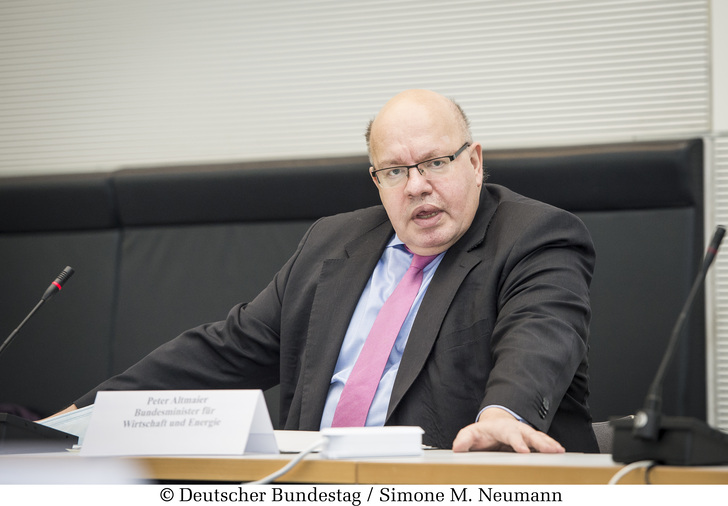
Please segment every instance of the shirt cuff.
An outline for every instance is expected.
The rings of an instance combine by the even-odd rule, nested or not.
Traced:
[[[516,413],[504,406],[500,405],[488,405],[479,412],[476,417],[476,422],[478,421],[482,413],[486,410],[492,408],[498,408],[503,410],[507,412],[513,416],[519,421],[525,423],[529,423],[525,419]]]

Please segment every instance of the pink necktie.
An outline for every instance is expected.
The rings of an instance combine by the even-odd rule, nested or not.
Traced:
[[[341,427],[364,426],[368,412],[395,340],[420,288],[423,277],[423,270],[436,256],[420,256],[415,254],[409,268],[393,292],[385,302],[378,314],[356,362],[345,385],[333,417],[332,427]]]

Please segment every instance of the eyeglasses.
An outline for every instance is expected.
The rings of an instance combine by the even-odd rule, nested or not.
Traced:
[[[452,155],[439,157],[423,161],[413,165],[405,166],[398,166],[379,169],[372,172],[380,186],[384,188],[390,188],[398,186],[408,179],[410,169],[416,168],[423,177],[428,180],[436,179],[448,174],[452,162],[471,144],[466,142]]]

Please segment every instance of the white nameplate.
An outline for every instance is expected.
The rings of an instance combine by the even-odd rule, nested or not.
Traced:
[[[272,425],[262,392],[258,390],[192,390],[188,391],[103,391],[97,393],[93,411],[80,454],[91,456],[122,455],[241,455],[245,453],[279,453]]]

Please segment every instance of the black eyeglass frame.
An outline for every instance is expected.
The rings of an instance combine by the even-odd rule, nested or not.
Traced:
[[[440,156],[419,162],[416,164],[405,166],[395,166],[387,167],[371,171],[373,175],[381,186],[381,182],[377,173],[388,170],[397,169],[407,169],[406,177],[403,181],[409,178],[409,172],[412,168],[416,168],[422,176],[422,171],[419,166],[435,160],[446,158],[451,163],[466,149],[472,144],[470,142],[466,142],[453,154]]]

